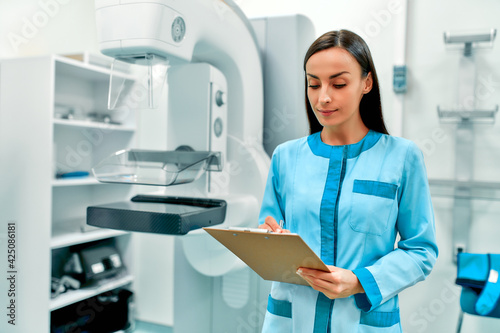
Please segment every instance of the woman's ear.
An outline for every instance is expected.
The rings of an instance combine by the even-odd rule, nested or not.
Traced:
[[[371,72],[370,71],[366,77],[365,76],[364,83],[363,94],[366,94],[370,92],[372,88],[373,84],[373,80]]]

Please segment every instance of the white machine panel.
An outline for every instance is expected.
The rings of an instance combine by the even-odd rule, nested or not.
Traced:
[[[168,72],[169,99],[168,104],[169,111],[167,135],[167,145],[169,150],[174,150],[181,146],[188,146],[197,151],[222,152],[223,168],[226,163],[227,131],[227,84],[224,75],[218,70],[212,66],[204,63],[194,63],[185,65],[171,67]],[[207,189],[209,193],[215,189],[219,192],[227,190],[227,181],[218,181],[217,177],[223,177],[223,173],[215,172],[207,172]],[[209,187],[211,183],[215,183],[213,188]]]

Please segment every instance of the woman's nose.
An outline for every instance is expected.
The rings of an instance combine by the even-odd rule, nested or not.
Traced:
[[[321,104],[327,104],[331,102],[332,100],[332,98],[329,90],[328,87],[324,87],[326,88],[322,88],[320,93],[319,100]]]

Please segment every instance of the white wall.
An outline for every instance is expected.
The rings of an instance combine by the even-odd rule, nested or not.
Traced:
[[[437,105],[452,105],[458,101],[457,80],[459,68],[458,63],[461,53],[445,50],[442,32],[446,30],[459,30],[490,28],[500,29],[498,17],[500,13],[500,2],[488,0],[471,2],[460,0],[435,2],[429,1],[412,1],[410,19],[408,63],[410,70],[410,90],[407,96],[405,118],[404,134],[418,143],[424,152],[430,178],[453,178],[454,170],[455,126],[439,124],[436,109]],[[432,295],[417,304],[407,304],[407,323],[417,332],[433,331],[440,332],[453,332],[453,327],[447,318],[456,318],[458,298],[457,290],[452,284],[456,275],[455,268],[451,263],[452,251],[452,230],[451,199],[435,198],[434,202],[437,224],[438,237],[441,253],[437,266],[427,285],[418,286],[404,294],[408,299],[416,298],[420,295]],[[469,252],[498,252],[500,247],[495,235],[500,235],[500,225],[497,218],[500,207],[498,202],[474,200],[472,228],[470,232]],[[475,162],[474,178],[478,180],[500,182],[497,165],[500,161],[499,130],[499,121],[494,125],[475,125],[475,156],[471,156]],[[487,107],[500,104],[500,71],[498,67],[500,52],[498,37],[493,48],[477,51],[475,55],[477,66],[476,102],[478,107]],[[489,319],[477,319],[467,315],[464,322],[463,332],[491,332],[500,330],[500,321]]]
[[[436,113],[437,105],[453,104],[456,99],[456,84],[459,53],[447,52],[444,47],[442,34],[444,30],[487,28],[500,28],[500,2],[493,0],[468,1],[464,0],[409,0],[408,62],[409,79],[405,105],[403,136],[416,141],[423,150],[430,178],[451,178],[454,170],[454,126],[440,125]],[[53,53],[76,53],[84,50],[97,51],[93,2],[89,0],[0,0],[0,58]],[[376,64],[382,91],[385,116],[391,131],[393,116],[392,69],[394,50],[395,23],[398,13],[391,9],[393,0],[307,0],[235,0],[249,17],[301,12],[311,18],[318,34],[334,29],[347,28],[363,35],[369,44]],[[436,197],[434,202],[436,215],[438,239],[441,252],[435,269],[428,280],[402,293],[402,317],[405,332],[454,332],[458,312],[459,290],[454,284],[455,268],[451,260],[451,199]],[[500,210],[498,202],[474,201],[475,215],[471,237],[470,251],[499,252],[498,239],[500,224],[497,217]],[[477,127],[475,159],[477,163],[475,177],[479,180],[500,182],[497,165],[500,161],[499,122],[492,126]],[[493,49],[477,53],[479,82],[483,89],[478,97],[483,106],[500,104],[500,47],[497,40]],[[462,332],[490,332],[500,330],[500,320],[477,319],[467,315]]]
[[[62,54],[82,52],[82,50],[97,51],[97,43],[94,13],[94,1],[84,0],[26,0],[20,1],[0,0],[0,58],[56,53]]]

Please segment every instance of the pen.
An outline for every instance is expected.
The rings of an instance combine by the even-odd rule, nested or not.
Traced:
[[[281,221],[280,219],[279,224],[280,229],[283,229],[284,225],[284,221],[282,219]]]

